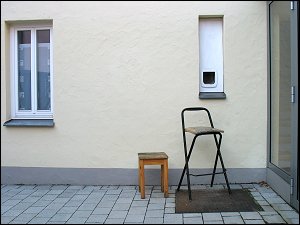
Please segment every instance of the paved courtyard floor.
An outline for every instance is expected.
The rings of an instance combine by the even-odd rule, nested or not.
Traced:
[[[141,200],[138,186],[93,186],[89,185],[85,186],[65,185],[1,185],[1,224],[104,224],[132,224],[136,223],[153,224],[266,224],[299,224],[299,214],[270,188],[266,185],[256,184],[231,184],[231,189],[238,189],[245,188],[251,191],[251,193],[264,210],[256,212],[229,212],[207,213],[175,213],[175,196],[176,186],[169,186],[169,198],[164,198],[159,186],[146,186],[146,198]],[[199,188],[205,188],[210,189],[209,185],[193,185],[192,190]],[[214,188],[226,188],[222,185],[214,185]]]

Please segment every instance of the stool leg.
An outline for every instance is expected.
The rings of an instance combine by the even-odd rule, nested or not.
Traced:
[[[164,184],[165,186],[164,181],[164,175],[165,177],[164,170],[164,164],[162,164],[161,167],[161,191],[164,192]]]
[[[218,157],[220,157],[220,160],[223,172],[225,179],[229,194],[231,194],[231,190],[229,184],[227,176],[226,171],[222,157],[220,149],[222,137],[221,133],[219,133],[219,142],[218,142],[215,134],[214,137],[215,135],[215,140],[217,147],[217,153],[215,161],[215,163],[211,185],[212,186],[214,179],[215,172],[216,168],[216,164],[217,164]]]
[[[168,159],[164,160],[164,164],[163,169],[164,170],[163,175],[164,191],[164,197],[167,198],[168,196],[168,160],[166,160]]]
[[[220,150],[220,147],[218,151],[219,155],[221,164],[225,179],[229,194],[231,194],[231,190],[229,184],[227,176],[226,171],[222,157]],[[219,146],[221,143],[222,136],[220,133],[220,141],[218,142],[220,142]]]
[[[139,162],[139,175],[140,183],[139,181],[140,188],[141,198],[144,199],[145,197],[145,183],[144,168],[144,162],[145,161],[141,160]]]
[[[140,193],[141,191],[141,172],[140,169],[141,171],[141,167],[140,163],[141,165],[140,161],[142,160],[139,160],[138,175],[138,189]]]
[[[189,200],[191,200],[191,196],[190,179],[188,163],[192,152],[192,150],[194,146],[195,141],[198,136],[195,136],[193,139],[188,155],[187,154],[186,143],[185,134],[184,136],[184,145],[185,161],[185,165],[183,170],[182,173],[179,184],[178,183],[177,191],[179,191],[181,186],[184,174],[186,172],[187,177],[188,189],[189,196]]]
[[[216,171],[217,164],[219,153],[219,151],[218,151],[220,148],[220,139],[219,142],[217,141],[216,134],[214,134],[215,141],[217,149],[217,151],[215,159],[213,171],[211,183],[211,188],[213,185],[215,175],[215,171]]]

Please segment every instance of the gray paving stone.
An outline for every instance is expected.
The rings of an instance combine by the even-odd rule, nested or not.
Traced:
[[[2,204],[0,205],[3,206],[14,206],[21,202],[21,200],[8,200]]]
[[[122,191],[122,189],[116,189],[114,190],[108,190],[106,194],[111,195],[119,195]]]
[[[87,195],[81,195],[75,194],[71,199],[72,202],[73,200],[75,201],[79,200],[77,201],[83,201],[89,196]]]
[[[213,220],[211,221],[205,221],[204,224],[224,224],[223,220]]]
[[[283,218],[294,219],[299,219],[299,214],[297,212],[293,211],[278,211],[278,212]]]
[[[128,203],[131,204],[131,203],[133,200],[133,198],[118,198],[116,202],[116,204],[124,203]]]
[[[109,218],[103,223],[108,224],[123,224],[125,219],[126,218],[120,219],[122,218]]]
[[[149,203],[154,204],[160,203],[161,204],[165,204],[166,200],[165,198],[151,198],[149,201]]]
[[[141,199],[141,196],[139,192],[138,194],[136,194],[133,200],[135,200],[148,201],[150,198],[150,194],[145,193],[145,198],[143,199]]]
[[[183,217],[185,218],[190,217],[202,217],[202,213],[183,213]]]
[[[22,210],[9,210],[2,215],[0,216],[9,217],[16,217],[22,213],[24,211]]]
[[[170,198],[170,197],[166,199],[166,203],[175,203],[175,198]]]
[[[29,224],[45,224],[50,220],[50,216],[49,218],[45,217],[41,217],[43,218],[33,218],[30,222],[29,220]]]
[[[252,191],[250,192],[253,197],[257,196],[261,196],[260,192],[256,191]]]
[[[26,224],[29,222],[27,221],[22,221],[14,220],[9,223],[11,224]]]
[[[165,214],[164,217],[164,224],[182,224],[183,222],[183,218],[182,214]]]
[[[107,195],[107,194],[103,196],[102,201],[105,200],[110,201],[114,200],[115,202],[118,198],[118,195]]]
[[[157,218],[151,217],[145,217],[144,222],[144,224],[162,224],[163,222],[163,218],[161,218],[155,217]]]
[[[135,197],[136,193],[136,191],[134,192],[127,192],[129,193],[125,192],[122,192],[119,196],[119,198],[129,198],[133,199]]]
[[[130,207],[128,214],[129,215],[135,215],[133,214],[140,215],[145,215],[146,213],[147,208],[145,207]]]
[[[69,207],[78,207],[82,204],[83,200],[71,200],[67,202],[64,206]]]
[[[260,206],[262,207],[264,211],[268,212],[275,211],[273,207],[269,206],[265,206],[264,205]]]
[[[202,216],[205,224],[207,221],[213,221],[222,220],[221,214],[219,213],[202,213]]]
[[[127,215],[126,219],[125,220],[126,223],[142,223],[144,221],[144,217],[146,216],[143,215]]]
[[[129,210],[130,206],[130,203],[115,203],[112,209],[113,211],[118,210]]]
[[[83,203],[78,209],[79,210],[83,210],[84,211],[88,210],[89,211],[93,211],[96,207],[97,204],[94,203],[92,204]]]
[[[148,205],[148,201],[142,201],[134,200],[131,205],[132,207],[135,206],[147,206]]]
[[[93,214],[87,219],[86,223],[104,223],[107,218],[107,215],[93,215]]]
[[[288,224],[299,224],[299,219],[285,219]]]
[[[203,224],[203,221],[202,217],[184,217],[183,220],[184,224]]]
[[[259,201],[258,199],[257,203],[262,206],[266,206],[271,205],[266,201],[265,200]]]
[[[73,218],[82,217],[88,218],[91,214],[92,213],[91,209],[90,211],[80,211],[79,210],[75,211],[75,212],[72,216]]]
[[[230,217],[223,217],[224,224],[244,224],[244,222],[241,216],[234,216]]]
[[[25,195],[18,194],[10,198],[10,200],[22,200],[28,197],[30,195],[26,194],[28,195]]]
[[[65,223],[68,224],[84,224],[87,220],[89,218],[85,217],[72,217]]]
[[[262,220],[244,220],[245,224],[264,224],[266,223]]]
[[[174,207],[175,209],[175,203],[166,203],[165,206],[166,208],[170,208]]]
[[[95,208],[93,212],[91,213],[93,214],[97,214],[108,215],[110,213],[111,209],[112,208]]]
[[[64,203],[60,203],[54,204],[55,203],[50,203],[49,205],[45,207],[45,209],[49,209],[50,211],[50,209],[57,210],[57,211],[63,207]]]
[[[63,207],[56,213],[63,214],[68,214],[69,213],[73,214],[78,208],[79,207]]]
[[[279,197],[274,197],[272,198],[266,198],[266,201],[270,203],[271,204],[278,203],[279,204],[283,204],[286,202],[284,200]]]
[[[33,203],[28,203],[34,207],[45,207],[49,205],[49,203],[50,205],[52,201],[42,200],[38,200],[38,201],[32,204]],[[27,203],[22,203],[25,204]]]
[[[275,210],[280,211],[292,211],[294,210],[290,205],[286,204],[271,204],[271,205]]]
[[[101,202],[96,206],[99,207],[108,208],[112,208],[114,206],[115,202],[116,201],[110,201],[104,200],[106,201],[101,200]]]
[[[8,206],[11,207],[12,210],[24,210],[24,211],[30,207],[31,205],[32,207],[32,203],[20,203],[14,206]],[[2,210],[2,207],[1,208]]]
[[[164,193],[159,192],[159,193],[152,192],[151,197],[152,198],[163,198],[164,197]]]
[[[254,220],[260,220],[262,219],[261,215],[257,212],[240,212],[241,215],[244,220],[246,219],[251,220],[251,219]]]
[[[158,210],[147,210],[146,215],[146,217],[163,217],[164,215],[164,209],[160,209]]]
[[[48,195],[58,195],[64,192],[64,190],[52,190],[54,189],[50,190],[47,194]]]
[[[148,210],[160,209],[164,209],[164,203],[153,203],[155,204],[149,203],[148,206]]]
[[[125,218],[127,215],[128,211],[111,211],[111,212],[108,217],[108,219],[125,219]]]
[[[266,216],[271,215],[280,215],[275,211],[259,211],[258,213],[263,216],[264,215],[268,215]]]
[[[42,211],[45,207],[30,207],[23,212],[25,213],[33,213],[37,214]]]
[[[16,206],[11,206],[13,205],[9,206],[1,206],[1,215],[8,211],[8,210],[12,209],[17,210],[21,208],[16,208]],[[24,208],[23,210],[25,210]]]
[[[57,212],[57,210],[51,209],[45,209],[39,213],[36,217],[38,218],[43,217],[50,217],[54,216]]]
[[[69,213],[70,214],[55,214],[50,220],[50,222],[55,222],[53,221],[58,222],[65,222],[73,215]]]
[[[282,218],[281,216],[277,215],[271,215],[267,216],[262,216],[264,221],[267,223],[271,224],[280,223],[286,223]]]
[[[166,214],[169,213],[175,213],[175,208],[165,208],[165,212]]]
[[[250,188],[254,188],[254,185],[252,184],[241,184],[242,187],[247,189]]]
[[[101,201],[102,197],[94,197],[92,198],[87,198],[86,201],[85,199],[83,203],[88,204],[97,204]]]
[[[15,217],[11,216],[2,216],[1,214],[1,224],[7,224],[12,221]]]
[[[34,218],[36,214],[21,214],[15,218],[14,221],[24,221],[28,222]]]
[[[223,217],[234,216],[240,216],[240,213],[238,212],[221,212],[221,214]]]
[[[67,198],[59,197],[61,198],[57,198],[51,203],[55,204],[59,204],[62,203],[63,204],[68,202],[71,198]]]
[[[261,196],[254,196],[253,198],[257,201],[264,201],[265,199]]]

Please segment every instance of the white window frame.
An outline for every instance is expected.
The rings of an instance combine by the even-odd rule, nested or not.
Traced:
[[[224,93],[224,81],[223,74],[224,60],[223,29],[223,17],[213,16],[209,17],[199,17],[199,49],[200,47],[199,56],[199,66],[200,78],[199,93],[208,93],[212,92],[217,93]],[[215,72],[215,84],[205,84],[203,80],[203,72]]]
[[[11,27],[10,32],[10,52],[11,60],[10,58],[11,66],[10,64],[11,72],[11,105],[12,119],[53,119],[53,47],[52,30],[52,26],[47,25],[43,26],[39,25],[31,25],[29,26],[15,26]],[[50,110],[37,110],[37,70],[36,47],[36,30],[43,30],[48,28],[50,31],[50,103],[51,105]],[[19,110],[18,107],[18,59],[18,43],[17,32],[24,30],[31,30],[31,110]]]

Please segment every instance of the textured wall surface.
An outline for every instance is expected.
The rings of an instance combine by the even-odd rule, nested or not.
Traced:
[[[267,48],[266,3],[257,1],[225,2],[202,1],[194,2],[52,2],[20,2],[1,2],[1,125],[10,118],[10,93],[9,28],[19,21],[28,20],[53,20],[54,84],[54,120],[55,124],[54,128],[13,127],[1,127],[1,166],[85,168],[138,168],[137,153],[149,151],[165,151],[169,156],[169,168],[181,168],[184,163],[180,113],[184,107],[203,106],[210,109],[216,127],[225,130],[222,146],[223,157],[227,168],[262,168],[266,167],[267,123]],[[224,90],[227,96],[226,100],[199,100],[199,56],[198,17],[205,15],[224,16]],[[203,137],[198,140],[190,165],[195,168],[208,168],[212,166],[215,154],[213,137]],[[195,115],[191,115],[195,121]]]

